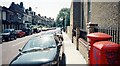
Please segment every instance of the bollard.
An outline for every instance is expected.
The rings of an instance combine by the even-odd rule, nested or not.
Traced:
[[[93,45],[95,42],[102,41],[107,41],[113,37],[109,35],[104,33],[97,32],[95,33],[91,33],[87,35],[87,36],[89,40],[90,49],[89,52],[89,60],[88,58],[89,64],[94,64],[94,60],[93,57],[94,59],[93,52]]]

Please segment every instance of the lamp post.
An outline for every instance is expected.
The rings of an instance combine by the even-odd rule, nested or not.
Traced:
[[[63,30],[65,33],[65,16],[63,19],[63,24],[62,22],[63,26]]]
[[[64,13],[63,22],[63,27],[65,33],[66,30],[66,21],[67,13],[66,12],[62,12]]]
[[[65,18],[63,17],[64,18],[60,18],[60,20],[62,23],[62,27],[63,31],[65,31],[64,28],[65,28],[64,25],[65,27],[64,21],[65,23]]]
[[[60,17],[60,21],[62,21],[62,26],[64,33],[66,30],[66,18],[68,13],[67,12],[63,12],[64,15],[61,19]]]

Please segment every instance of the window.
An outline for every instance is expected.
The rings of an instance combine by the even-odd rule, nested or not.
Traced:
[[[2,14],[3,18],[1,19],[6,20],[6,13],[7,12],[3,11],[3,16]]]
[[[1,14],[2,12],[0,10],[0,21],[2,17],[1,18],[2,15]]]

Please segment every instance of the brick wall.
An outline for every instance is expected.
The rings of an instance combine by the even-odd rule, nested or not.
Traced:
[[[118,27],[118,23],[120,19],[119,18],[119,8],[117,7],[120,7],[118,2],[92,2],[91,5],[92,3],[91,10],[91,22],[97,24],[98,24],[99,27],[108,28],[113,27],[111,28],[115,28]]]

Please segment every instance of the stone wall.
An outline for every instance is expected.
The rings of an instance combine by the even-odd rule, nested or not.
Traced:
[[[82,55],[88,64],[89,59],[88,61],[89,57],[89,46],[87,42],[80,38],[78,39],[79,41],[79,46],[78,44],[79,48],[79,51]]]

